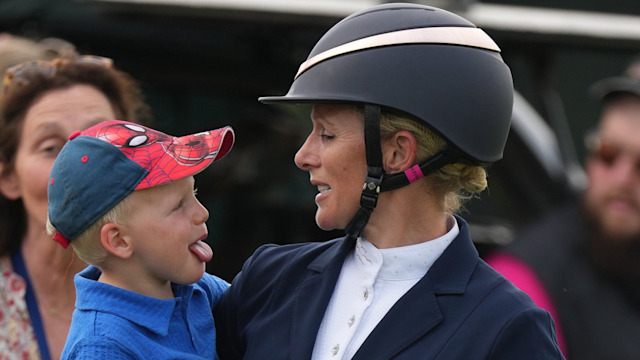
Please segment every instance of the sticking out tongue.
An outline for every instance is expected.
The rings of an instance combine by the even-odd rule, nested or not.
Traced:
[[[210,246],[204,242],[203,241],[199,241],[189,246],[189,250],[195,254],[199,259],[199,260],[203,262],[207,262],[211,260],[213,256],[213,252]]]

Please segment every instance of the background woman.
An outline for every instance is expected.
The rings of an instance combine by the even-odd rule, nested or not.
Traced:
[[[0,355],[11,357],[20,356],[27,358],[59,359],[67,336],[75,301],[74,275],[86,266],[81,260],[72,258],[72,252],[66,252],[45,233],[47,201],[47,181],[54,159],[73,131],[83,129],[102,121],[114,119],[143,122],[149,119],[149,110],[142,100],[139,88],[128,75],[113,68],[111,59],[92,56],[81,56],[68,50],[63,57],[47,61],[27,62],[10,68],[6,73],[0,107],[0,267],[3,275],[0,284]]]

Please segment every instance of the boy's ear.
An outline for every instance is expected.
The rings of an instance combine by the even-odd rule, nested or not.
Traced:
[[[100,234],[101,236],[101,242],[103,246],[110,254],[123,259],[129,258],[133,254],[133,249],[132,245],[126,237],[122,233],[119,225],[115,223],[107,223],[102,226]]]
[[[384,168],[387,173],[395,173],[402,172],[416,164],[417,141],[414,135],[409,131],[403,130],[395,133],[388,139],[383,142],[382,150],[383,152]]]
[[[21,193],[18,180],[16,176],[14,170],[6,174],[4,173],[6,165],[5,163],[0,163],[0,193],[8,199],[12,200],[16,200],[21,197]]]

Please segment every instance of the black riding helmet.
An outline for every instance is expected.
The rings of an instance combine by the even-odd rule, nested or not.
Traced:
[[[323,35],[299,69],[287,94],[283,96],[260,97],[259,101],[266,103],[342,103],[363,105],[365,118],[365,140],[367,155],[368,173],[362,196],[360,209],[347,229],[347,235],[359,236],[376,204],[378,193],[407,185],[419,177],[426,175],[449,163],[460,162],[487,164],[501,159],[509,130],[513,99],[513,86],[510,70],[500,57],[500,49],[488,35],[460,16],[441,9],[417,4],[391,3],[372,7],[353,14],[340,21]],[[384,175],[380,145],[379,117],[381,108],[408,114],[425,124],[446,139],[449,144],[446,149],[404,173]]]

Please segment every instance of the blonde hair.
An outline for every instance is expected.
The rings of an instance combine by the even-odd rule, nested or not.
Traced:
[[[98,266],[107,258],[108,253],[101,244],[101,230],[104,225],[108,223],[120,223],[122,219],[126,218],[131,214],[132,208],[131,196],[127,196],[99,219],[92,224],[79,235],[73,239],[69,239],[71,245],[76,254],[84,261],[91,265]],[[56,230],[47,217],[46,227],[48,235],[53,235]]]
[[[431,191],[443,199],[441,205],[447,213],[456,213],[466,201],[487,188],[487,173],[483,166],[464,163],[453,163],[444,166],[430,175],[431,182],[429,184]],[[380,120],[381,138],[386,138],[399,131],[404,130],[410,131],[415,136],[417,143],[417,162],[421,163],[446,147],[447,141],[441,136],[420,122],[408,116],[387,112],[382,112]]]

